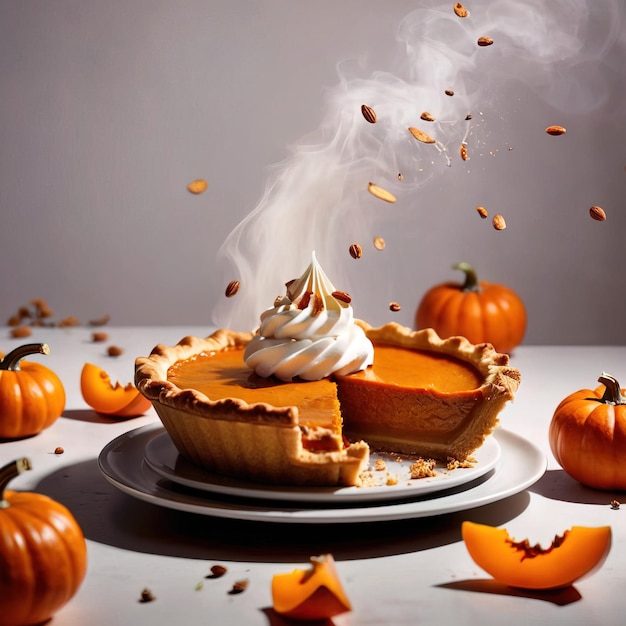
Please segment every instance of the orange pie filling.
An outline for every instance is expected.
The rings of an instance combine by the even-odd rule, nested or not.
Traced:
[[[376,329],[360,322],[374,345],[374,364],[358,373],[312,381],[283,381],[258,376],[244,364],[243,351],[253,335],[222,330],[205,339],[189,336],[173,347],[157,346],[149,357],[137,358],[135,382],[139,390],[150,399],[179,452],[191,461],[213,471],[259,481],[289,484],[344,485],[357,484],[372,449],[419,455],[428,458],[466,460],[498,423],[497,417],[507,401],[512,399],[520,381],[519,372],[509,366],[508,355],[499,354],[488,344],[474,345],[459,337],[442,340],[432,330],[414,331],[392,323]]]

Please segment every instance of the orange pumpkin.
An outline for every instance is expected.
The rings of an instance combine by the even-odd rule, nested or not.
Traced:
[[[80,586],[86,573],[87,561],[86,543],[81,529],[72,515],[63,505],[41,494],[7,491],[6,487],[12,478],[31,467],[29,460],[23,458],[6,465],[0,472],[0,626],[19,626],[43,623],[72,598]]]
[[[607,490],[626,490],[626,397],[617,380],[604,372],[598,380],[603,384],[594,390],[583,389],[569,395],[557,406],[549,427],[549,440],[551,449],[556,460],[569,475],[589,487]]]
[[[327,619],[344,612],[351,610],[351,605],[340,583],[332,555],[328,554],[310,558],[312,568],[307,571],[297,569],[289,573],[275,575],[272,580],[273,609],[278,613],[292,619],[305,620],[320,620]]]
[[[81,374],[81,392],[86,403],[97,412],[108,415],[120,417],[134,417],[144,414],[151,406],[151,402],[140,393],[131,382],[123,386],[118,382],[113,385],[107,372],[93,364],[87,363],[83,366]]]
[[[465,274],[465,283],[447,282],[433,287],[424,295],[417,308],[415,319],[416,329],[433,328],[442,339],[458,335],[466,337],[473,344],[490,343],[500,352],[509,353],[522,342],[526,331],[527,319],[525,306],[519,296],[512,290],[502,285],[479,281],[475,270],[466,263],[459,263],[453,268],[462,270]]]
[[[0,363],[0,438],[13,439],[35,435],[55,422],[65,409],[65,390],[59,377],[50,369],[38,363],[22,361],[26,356],[38,353],[48,355],[50,350],[47,344],[26,344],[10,352]]]
[[[549,547],[544,549],[539,545],[531,546],[528,540],[516,541],[511,538],[506,530],[466,521],[462,526],[462,536],[469,553],[473,560],[496,580],[509,586],[527,589],[554,589],[568,586],[601,566],[609,552],[611,545],[611,527],[607,526],[594,528],[575,526],[568,530],[561,536],[557,536]]]

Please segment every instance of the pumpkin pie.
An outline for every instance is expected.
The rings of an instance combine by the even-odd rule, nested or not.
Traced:
[[[244,363],[244,353],[255,335],[220,329],[208,338],[187,337],[174,346],[157,345],[149,356],[137,359],[135,385],[151,401],[181,456],[211,471],[261,482],[306,485],[356,485],[368,462],[370,448],[435,458],[465,460],[480,445],[497,424],[499,412],[514,395],[520,381],[519,372],[510,366],[508,355],[497,353],[490,344],[474,345],[460,336],[443,340],[431,329],[414,331],[392,322],[376,329],[363,322],[355,321],[374,346],[374,363],[358,372],[331,375],[320,380],[280,380],[274,376],[262,377]]]

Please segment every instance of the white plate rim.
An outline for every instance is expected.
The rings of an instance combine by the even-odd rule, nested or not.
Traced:
[[[497,439],[490,436],[474,454],[478,462],[472,467],[448,471],[438,466],[437,477],[408,481],[408,468],[412,461],[406,454],[400,464],[389,459],[395,455],[371,455],[370,468],[378,458],[386,460],[387,469],[377,479],[382,480],[388,471],[392,477],[401,471],[404,478],[395,485],[378,485],[370,487],[317,487],[275,486],[220,476],[211,473],[182,460],[185,464],[182,470],[177,471],[175,464],[179,454],[164,428],[162,433],[157,434],[148,441],[145,448],[145,461],[151,469],[164,478],[182,486],[214,494],[265,500],[328,504],[392,501],[409,498],[420,498],[426,495],[466,485],[483,477],[495,467],[501,453]]]
[[[249,502],[224,498],[210,498],[207,494],[168,488],[168,483],[146,464],[143,454],[147,441],[161,430],[150,424],[128,432],[116,438],[104,447],[98,458],[98,465],[105,478],[124,493],[143,501],[159,506],[202,515],[241,520],[301,524],[375,522],[422,518],[475,508],[501,500],[521,492],[536,482],[545,472],[548,463],[545,454],[535,445],[519,435],[504,429],[497,429],[494,433],[502,450],[499,461],[488,479],[472,488],[431,498],[390,503],[372,506],[327,507],[284,506],[287,504],[258,501]]]

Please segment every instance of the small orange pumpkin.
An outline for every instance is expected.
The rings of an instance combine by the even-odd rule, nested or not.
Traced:
[[[549,427],[549,443],[554,456],[565,472],[580,482],[590,487],[605,490],[626,490],[626,397],[617,380],[611,375],[604,373],[597,380],[603,384],[594,390],[583,389],[569,395],[557,406]]]
[[[23,458],[6,465],[0,471],[0,626],[22,626],[42,623],[47,620],[73,597],[85,577],[87,564],[87,548],[82,530],[72,515],[63,505],[41,494],[5,490],[11,479],[23,471],[31,468],[30,460]]]
[[[59,377],[50,369],[38,363],[22,361],[26,356],[38,353],[47,355],[50,351],[48,345],[35,343],[21,346],[10,352],[0,363],[0,438],[13,439],[35,435],[55,422],[65,409],[65,390]]]
[[[509,353],[522,342],[525,334],[527,322],[526,310],[522,300],[515,292],[505,286],[478,280],[475,270],[468,263],[460,263],[452,267],[465,273],[465,283],[447,282],[433,287],[426,292],[418,306],[415,318],[416,329],[433,328],[443,339],[458,335],[463,336],[474,344],[491,343],[498,352]]]
[[[140,393],[132,383],[123,386],[118,382],[113,385],[107,372],[93,364],[87,363],[83,367],[81,374],[81,392],[86,403],[98,413],[119,417],[134,417],[144,414],[151,406],[151,402]]]
[[[601,566],[610,550],[612,538],[611,526],[606,526],[594,528],[575,526],[568,530],[561,536],[557,536],[549,547],[544,549],[539,545],[531,546],[528,540],[514,542],[507,530],[467,521],[462,523],[462,536],[469,553],[473,560],[496,580],[509,586],[527,589],[555,589],[568,586]]]
[[[327,619],[344,612],[351,610],[351,605],[341,585],[332,555],[327,554],[310,558],[312,568],[307,571],[297,569],[289,573],[275,575],[272,580],[272,587],[273,607],[276,612],[291,619],[304,620],[320,620]]]

